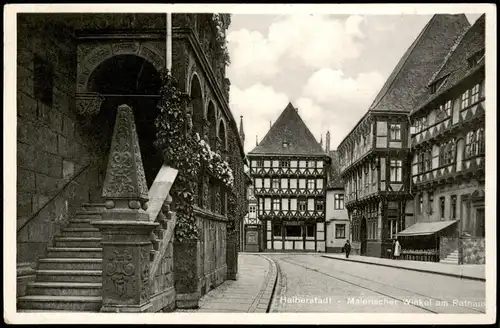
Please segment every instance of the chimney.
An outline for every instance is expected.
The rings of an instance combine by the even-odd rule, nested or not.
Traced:
[[[322,135],[321,133],[320,142],[320,146],[323,147],[323,142]]]
[[[331,132],[327,131],[326,136],[325,148],[326,152],[329,152],[330,150],[330,133]]]
[[[240,126],[239,133],[242,144],[244,147],[245,140],[245,136],[243,126],[243,116],[240,116]]]
[[[256,134],[256,145],[257,147],[259,143],[258,142],[258,137]]]

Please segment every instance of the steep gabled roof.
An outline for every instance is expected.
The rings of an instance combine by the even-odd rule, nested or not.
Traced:
[[[396,66],[378,94],[375,98],[369,110],[385,111],[402,111],[409,112],[414,108],[422,94],[427,92],[427,85],[432,76],[439,68],[442,63],[444,58],[456,41],[470,25],[464,14],[455,15],[443,14],[436,14],[430,20],[413,43],[407,50]]]
[[[265,136],[259,145],[249,152],[249,155],[265,154],[286,155],[327,155],[299,115],[298,110],[289,103]],[[284,147],[283,142],[287,142],[288,146]]]
[[[328,175],[328,178],[327,189],[344,189],[344,185],[340,177],[340,164],[338,151],[334,150],[328,152],[328,154],[331,159],[330,167],[330,171]]]
[[[440,67],[429,84],[434,83],[442,79],[445,79],[443,83],[434,94],[427,92],[420,97],[417,106],[412,110],[411,114],[415,113],[430,102],[449,90],[465,78],[471,75],[475,72],[484,68],[484,57],[475,67],[469,67],[468,61],[471,56],[485,48],[485,13],[476,20],[476,21],[462,36],[456,46],[452,48]]]

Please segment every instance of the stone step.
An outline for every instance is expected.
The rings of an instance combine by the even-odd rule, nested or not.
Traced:
[[[75,218],[89,218],[96,219],[100,218],[103,212],[104,211],[96,210],[87,210],[83,211],[76,211],[75,216]]]
[[[85,283],[63,282],[34,282],[27,285],[27,295],[43,295],[66,296],[101,296],[102,283]]]
[[[48,258],[102,258],[102,248],[99,247],[95,248],[70,247],[69,247],[47,247],[48,254]]]
[[[65,296],[43,295],[30,295],[21,297],[18,300],[18,308],[22,309],[45,310],[59,310],[82,311],[99,311],[102,305],[102,298],[99,296]]]
[[[61,236],[64,237],[101,237],[101,234],[98,228],[63,228],[61,231]]]
[[[96,221],[95,220],[87,219],[70,219],[68,223],[67,229],[68,228],[94,228],[94,227],[91,223],[92,221]]]
[[[106,206],[105,203],[83,203],[81,207],[82,210],[92,209],[101,210],[105,209]]]
[[[92,247],[96,248],[101,246],[101,238],[97,237],[55,237],[54,239],[54,243],[56,247],[80,247],[84,248],[88,247]]]
[[[37,270],[36,275],[36,282],[81,282],[102,283],[102,270]]]
[[[43,270],[102,270],[102,258],[45,258],[39,260],[38,269]]]

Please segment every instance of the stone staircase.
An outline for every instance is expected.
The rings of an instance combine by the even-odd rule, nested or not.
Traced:
[[[449,264],[459,264],[459,256],[458,249],[455,250],[446,256],[446,258],[440,260],[440,263]]]
[[[101,238],[100,231],[92,226],[90,222],[101,218],[101,214],[104,208],[104,204],[97,204],[84,204],[76,214],[74,218],[70,218],[68,226],[62,229],[60,233],[54,237],[53,246],[47,248],[47,257],[38,260],[35,282],[30,283],[27,287],[26,296],[18,298],[18,307],[19,311],[34,310],[69,311],[99,311],[102,301],[101,295],[102,281],[102,249],[100,244]]]

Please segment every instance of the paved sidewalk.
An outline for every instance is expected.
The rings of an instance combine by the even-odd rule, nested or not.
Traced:
[[[416,261],[404,260],[395,260],[389,259],[355,255],[350,255],[348,259],[346,259],[344,254],[324,254],[322,257],[340,260],[356,262],[404,269],[409,270],[432,273],[457,277],[464,279],[468,279],[485,281],[485,265],[458,265],[435,262]]]
[[[266,313],[269,307],[277,277],[277,268],[275,262],[263,255],[259,255],[240,253],[238,260],[238,276],[236,281],[228,280],[216,288],[210,291],[201,298],[199,302],[199,308],[191,310],[177,310],[174,312],[255,312]]]

